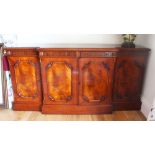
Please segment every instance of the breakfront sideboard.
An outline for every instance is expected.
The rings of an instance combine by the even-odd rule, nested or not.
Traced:
[[[138,110],[141,106],[141,102],[140,98],[142,90],[143,80],[144,75],[147,62],[148,54],[150,50],[146,48],[128,48],[110,47],[105,47],[67,48],[22,48],[18,47],[10,48],[5,48],[3,52],[7,57],[9,62],[14,94],[13,110],[19,110],[42,111],[42,113],[59,114],[95,114],[110,113],[115,110]]]

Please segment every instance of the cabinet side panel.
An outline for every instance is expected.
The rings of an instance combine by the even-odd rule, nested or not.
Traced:
[[[115,75],[113,93],[113,102],[115,106],[115,109],[122,110],[135,109],[140,109],[141,102],[140,99],[142,88],[144,73],[145,68],[146,64],[146,59],[148,59],[144,56],[121,56],[123,57],[118,57],[117,60],[115,68]]]
[[[11,54],[7,56],[9,63],[13,88],[14,98],[13,109],[16,110],[41,110],[42,100],[41,78],[40,69],[39,59],[36,55],[36,53],[34,49],[25,49],[27,48],[22,49],[18,48],[19,49],[9,49],[9,51],[7,52],[11,53]],[[24,51],[25,52],[25,50],[27,55],[23,55]]]

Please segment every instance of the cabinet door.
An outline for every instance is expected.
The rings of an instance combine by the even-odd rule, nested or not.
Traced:
[[[76,75],[77,64],[76,59],[72,58],[46,58],[42,57],[41,60],[42,76],[43,82],[44,100],[44,104],[67,104],[65,105],[72,104],[77,104],[77,93],[76,95],[77,89],[77,73]]]
[[[114,59],[112,58],[81,58],[80,61],[80,76],[79,80],[80,84],[80,88],[79,92],[80,94],[79,101],[81,105],[96,105],[111,104],[111,97],[112,79],[114,63]]]
[[[115,78],[113,94],[113,101],[116,102],[127,102],[136,101],[140,100],[140,96],[142,87],[142,83],[144,70],[144,60],[145,60],[144,56],[139,56],[131,57],[127,56],[129,57],[121,57],[117,58],[117,61],[115,71]]]
[[[33,104],[35,108],[34,109],[37,108],[36,105],[41,105],[42,103],[41,83],[40,70],[39,61],[37,57],[33,57],[15,56],[9,56],[8,58],[10,66],[11,76],[13,85],[14,97],[14,104],[21,104],[23,105],[23,109],[21,105],[21,110],[27,109],[26,108],[27,105],[27,107],[32,107],[32,110],[33,110]],[[20,111],[20,108],[19,109]],[[29,109],[30,110],[31,108]]]

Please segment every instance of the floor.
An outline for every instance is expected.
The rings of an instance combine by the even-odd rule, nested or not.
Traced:
[[[52,115],[54,114],[48,115],[42,114],[39,112],[21,111],[14,111],[7,109],[0,109],[0,120],[7,121],[145,121],[146,119],[140,111],[116,111],[111,114],[95,115]]]

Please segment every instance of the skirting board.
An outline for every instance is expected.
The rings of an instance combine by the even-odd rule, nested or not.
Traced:
[[[141,100],[142,104],[141,107],[141,111],[147,119],[148,116],[152,105],[153,104],[150,104],[149,100],[148,102],[146,98],[142,97]]]

